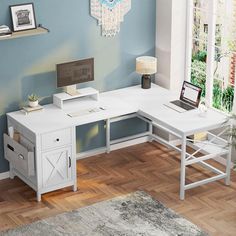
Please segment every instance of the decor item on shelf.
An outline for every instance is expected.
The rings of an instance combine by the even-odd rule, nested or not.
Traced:
[[[5,25],[1,25],[0,28],[0,37],[7,37],[12,35],[12,33],[9,27]]]
[[[28,96],[29,106],[33,108],[38,106],[39,104],[39,100],[38,102],[39,97],[37,96],[38,95],[32,94]]]
[[[156,73],[157,71],[157,58],[148,56],[144,56],[136,58],[136,71],[137,73],[142,75],[142,87],[143,89],[147,89],[151,88],[151,75]]]
[[[14,5],[10,6],[11,18],[12,18],[13,30],[14,32],[19,31],[29,30],[32,29],[36,29],[37,27],[35,16],[34,7],[33,3],[25,3],[27,4],[22,4]]]
[[[98,25],[102,27],[102,36],[111,37],[115,36],[120,30],[120,25],[124,20],[124,16],[128,13],[131,8],[131,0],[91,0],[91,15],[98,20]]]

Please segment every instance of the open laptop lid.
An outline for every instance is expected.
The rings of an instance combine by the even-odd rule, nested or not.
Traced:
[[[187,103],[192,106],[197,107],[199,106],[202,90],[201,88],[186,81],[184,81],[181,92],[180,96],[180,100],[186,103]]]

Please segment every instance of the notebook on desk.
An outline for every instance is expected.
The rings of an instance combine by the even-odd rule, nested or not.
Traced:
[[[166,106],[181,113],[184,112],[198,108],[200,101],[202,90],[201,88],[186,81],[184,81],[181,91],[180,98],[179,100],[175,100],[164,104]]]

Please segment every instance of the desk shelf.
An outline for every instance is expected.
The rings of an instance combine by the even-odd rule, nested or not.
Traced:
[[[202,141],[198,141],[191,143],[193,142],[188,142],[188,143],[193,149],[198,150],[200,149],[200,153],[207,155],[208,154],[212,154],[216,156],[220,156],[227,155],[229,152],[228,142],[227,140],[222,138],[218,135],[215,135],[210,132],[207,132],[207,139]]]
[[[78,91],[78,95],[72,96],[64,92],[63,93],[55,94],[53,96],[53,104],[61,109],[63,109],[63,106],[66,101],[69,101],[85,97],[90,97],[95,100],[98,101],[99,99],[99,94],[98,90],[95,89],[90,87],[86,87],[88,88],[79,89]]]
[[[221,145],[213,142],[213,143],[209,141],[203,141],[205,142],[195,144],[193,145],[200,149],[204,153],[211,154],[215,154],[217,156],[225,155],[229,153],[229,149],[225,146],[224,147],[222,143]]]
[[[9,36],[0,36],[0,41],[5,40],[15,39],[17,38],[33,36],[45,34],[49,32],[49,30],[45,28],[42,27],[38,27],[38,28],[30,30],[15,32],[14,32]]]

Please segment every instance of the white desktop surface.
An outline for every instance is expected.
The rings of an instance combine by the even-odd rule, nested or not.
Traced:
[[[119,97],[128,104],[132,104],[132,106],[138,108],[138,113],[143,116],[149,118],[153,121],[164,126],[181,135],[185,133],[185,135],[194,133],[203,130],[219,127],[226,121],[227,116],[222,113],[212,109],[208,109],[206,117],[201,117],[198,109],[193,110],[182,113],[180,113],[164,105],[169,102],[175,100],[179,98],[168,90],[152,83],[152,88],[147,90],[139,88],[141,86],[136,86],[118,90],[112,92]]]
[[[152,89],[141,89],[140,85],[121,89],[102,93],[101,92],[99,101],[92,100],[88,98],[82,98],[79,100],[72,101],[68,104],[66,104],[63,110],[57,107],[52,104],[44,106],[44,110],[31,113],[27,115],[19,111],[6,114],[11,118],[22,124],[34,133],[39,134],[50,132],[54,130],[73,126],[77,126],[116,117],[137,112],[142,115],[160,124],[163,124],[178,134],[185,134],[192,133],[196,131],[204,130],[212,126],[212,128],[219,127],[225,121],[226,116],[216,111],[209,109],[206,117],[200,117],[198,109],[181,113],[180,113],[165,106],[164,104],[170,101],[177,99],[170,91],[154,84],[152,84]],[[87,115],[83,115],[72,118],[67,115],[68,113],[96,107],[102,107],[106,110]]]
[[[13,112],[8,114],[9,117],[15,120],[26,127],[34,133],[40,134],[53,131],[64,128],[86,124],[99,121],[110,118],[124,115],[138,111],[128,104],[119,99],[101,94],[99,101],[92,100],[87,98],[82,98],[81,100],[73,101],[62,110],[52,104],[49,105],[45,105],[42,111],[33,112],[26,115],[21,111]],[[102,107],[106,109],[98,112],[87,115],[83,115],[76,117],[71,118],[67,114],[70,112],[75,112],[86,109],[93,108],[96,107]]]

